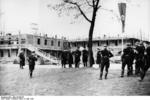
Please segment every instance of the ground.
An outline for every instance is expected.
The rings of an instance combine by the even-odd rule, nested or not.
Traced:
[[[57,95],[61,96],[62,95],[67,95],[65,96],[71,95],[76,96],[76,95],[80,96],[84,95],[89,96],[101,96],[105,95],[109,96],[116,95],[114,96],[125,95],[130,95],[134,96],[141,95],[150,95],[150,72],[147,73],[145,78],[143,82],[139,82],[139,77],[134,76],[130,77],[125,76],[124,79],[120,77],[121,70],[120,69],[121,64],[111,64],[107,80],[103,79],[104,80],[98,80],[99,76],[99,68],[95,64],[94,68],[87,68],[73,69],[75,68],[69,69],[70,68],[64,69],[60,68],[60,66],[46,65],[45,66],[37,65],[34,71],[33,78],[31,79],[30,80],[28,72],[28,68],[27,64],[23,70],[19,69],[19,65],[9,64],[1,64],[0,71],[0,79],[1,77],[0,84],[0,95],[31,95],[29,96],[35,95],[33,96],[40,95],[47,95],[45,96]]]

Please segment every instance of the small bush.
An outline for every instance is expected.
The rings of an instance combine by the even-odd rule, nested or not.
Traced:
[[[16,58],[13,62],[13,64],[19,64],[19,60],[17,59]]]

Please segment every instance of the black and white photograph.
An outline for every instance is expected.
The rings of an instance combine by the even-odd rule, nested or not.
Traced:
[[[56,96],[100,96],[143,96],[145,97],[150,96],[150,22],[150,0],[0,0],[0,95],[1,100],[35,100],[34,97],[39,96],[47,97]]]

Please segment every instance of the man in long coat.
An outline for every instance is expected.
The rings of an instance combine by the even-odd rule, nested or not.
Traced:
[[[32,78],[34,67],[35,69],[35,61],[37,61],[37,57],[35,56],[35,52],[34,50],[28,58],[29,66],[29,70],[30,78]]]

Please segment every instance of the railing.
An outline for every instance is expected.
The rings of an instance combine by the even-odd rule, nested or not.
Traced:
[[[34,46],[30,45],[28,45],[25,47],[31,50],[31,51],[35,51],[37,53],[41,56],[45,56],[43,57],[51,61],[56,62],[56,60],[59,60],[57,58],[51,55],[50,54],[43,51]],[[58,61],[57,62],[58,64]]]

